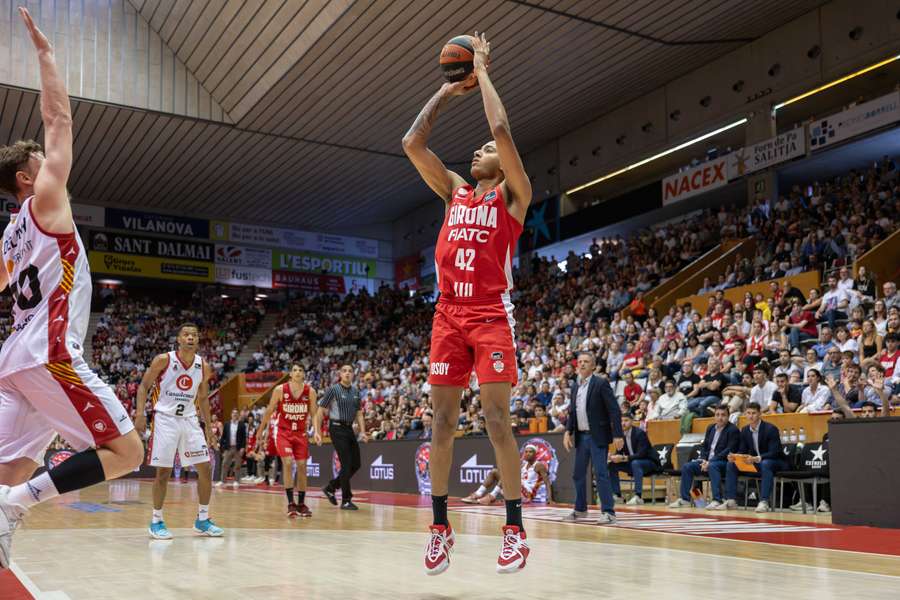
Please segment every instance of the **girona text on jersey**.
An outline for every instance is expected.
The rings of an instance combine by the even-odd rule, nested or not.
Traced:
[[[435,251],[436,270],[441,299],[446,302],[459,302],[477,304],[497,304],[508,302],[508,295],[513,286],[511,262],[522,226],[509,212],[500,186],[488,190],[477,196],[470,185],[463,185],[455,189],[448,207]]]

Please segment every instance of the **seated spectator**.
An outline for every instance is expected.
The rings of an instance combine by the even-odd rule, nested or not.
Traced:
[[[716,358],[710,358],[707,362],[707,374],[703,376],[697,386],[696,396],[688,401],[688,410],[701,417],[706,416],[708,409],[718,404],[722,401],[722,394],[724,390],[729,384],[729,380],[720,370],[720,361]]]
[[[883,337],[878,334],[874,321],[866,319],[862,321],[862,328],[861,333],[858,339],[859,353],[858,360],[859,364],[863,364],[868,360],[876,357],[882,352]]]
[[[727,457],[739,449],[740,441],[740,433],[737,427],[729,421],[729,412],[725,406],[717,406],[715,410],[714,423],[707,427],[701,449],[699,458],[686,463],[681,467],[680,490],[680,497],[669,505],[670,508],[692,507],[691,490],[693,486],[693,478],[704,473],[708,473],[713,500],[706,508],[710,510],[723,506],[722,481],[726,473]]]
[[[626,345],[626,350],[622,361],[622,365],[620,371],[620,376],[624,377],[625,374],[629,372],[635,377],[641,377],[646,376],[644,357],[643,352],[636,346],[634,342],[629,341]]]
[[[754,512],[760,513],[772,511],[769,501],[773,491],[775,474],[779,471],[786,470],[788,466],[783,457],[779,430],[776,426],[761,420],[761,406],[751,401],[745,413],[748,423],[740,432],[740,447],[738,452],[729,454],[726,478],[726,500],[721,509],[736,508],[737,482],[740,472],[735,463],[735,453],[749,456],[748,461],[754,464],[762,479],[761,486],[761,498]]]
[[[743,411],[746,404],[749,400],[753,384],[753,378],[751,374],[746,372],[741,374],[741,382],[738,384],[733,384],[725,387],[722,394],[722,404],[728,408],[733,422],[736,422],[739,414]]]
[[[801,386],[789,383],[789,376],[785,373],[778,373],[775,377],[776,390],[772,394],[768,407],[764,412],[771,413],[791,413],[796,411],[802,404],[802,393]]]
[[[818,343],[812,346],[812,347],[819,359],[823,359],[829,348],[836,347],[832,337],[832,328],[827,326],[822,326],[819,334]]]
[[[623,391],[626,407],[629,408],[635,405],[639,402],[644,391],[643,387],[634,381],[634,377],[630,371],[626,371],[624,374],[625,385]]]
[[[696,395],[697,385],[700,381],[700,376],[694,372],[694,365],[692,360],[688,359],[683,362],[680,372],[676,374],[674,378],[679,392],[685,395],[686,398],[691,398]]]
[[[895,307],[900,309],[900,294],[898,294],[896,284],[892,281],[888,281],[883,284],[883,299],[886,309],[889,310]]]
[[[646,420],[680,419],[687,410],[687,398],[681,391],[677,389],[674,379],[667,379],[664,387],[665,393],[659,396],[657,400],[650,405]]]
[[[812,339],[816,339],[818,335],[814,314],[808,310],[804,310],[799,302],[796,301],[791,304],[791,311],[789,316],[786,320],[782,321],[783,326],[788,330],[789,343],[792,348],[796,348],[800,346],[801,342]]]
[[[826,352],[824,357],[818,369],[820,371],[823,378],[833,377],[836,379],[840,379],[841,375],[842,361],[841,352],[837,346],[831,346]]]
[[[548,380],[544,380],[541,384],[540,392],[536,394],[537,401],[545,408],[549,408],[552,398],[552,394],[550,388],[550,383]]]
[[[798,412],[821,412],[831,405],[831,395],[827,387],[822,384],[822,376],[819,370],[815,369],[810,369],[807,374],[807,381],[808,385],[803,391],[801,397],[802,399],[801,406]]]
[[[860,266],[853,287],[865,296],[872,298],[874,298],[876,294],[876,287],[874,278],[870,276],[866,267],[864,266]]]
[[[778,361],[774,370],[774,375],[784,374],[789,377],[793,372],[800,373],[800,369],[791,357],[790,351],[786,349],[781,349],[778,354]]]
[[[900,346],[900,336],[896,333],[888,333],[884,338],[884,347],[881,353],[878,357],[878,361],[883,368],[884,376],[889,385],[892,389],[892,393],[896,394],[900,393]]]
[[[622,501],[621,488],[619,472],[627,473],[632,476],[633,482],[634,494],[625,504],[630,505],[643,505],[642,492],[643,478],[645,474],[651,474],[659,468],[657,455],[654,450],[647,434],[638,427],[634,427],[631,415],[624,413],[622,417],[623,441],[616,443],[616,451],[608,457],[608,465],[614,497],[618,503]]]
[[[837,283],[837,279],[833,274],[828,276],[828,290],[822,297],[822,301],[816,313],[816,319],[820,321],[825,320],[833,331],[836,325],[836,320],[842,320],[847,318],[847,313],[849,309],[850,299],[847,290],[838,287]]]

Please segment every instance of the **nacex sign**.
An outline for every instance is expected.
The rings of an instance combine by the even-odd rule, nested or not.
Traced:
[[[728,180],[726,166],[727,162],[725,156],[676,174],[664,179],[662,183],[663,193],[663,206],[667,205],[725,185]]]

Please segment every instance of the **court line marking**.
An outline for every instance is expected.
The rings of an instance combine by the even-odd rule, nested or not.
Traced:
[[[41,592],[41,590],[21,568],[17,563],[11,562],[9,568],[18,579],[25,589],[37,600],[72,600],[65,592],[59,590],[48,592]]]

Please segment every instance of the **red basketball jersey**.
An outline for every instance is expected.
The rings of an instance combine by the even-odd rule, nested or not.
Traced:
[[[280,390],[281,396],[277,409],[278,419],[278,428],[282,431],[297,431],[305,434],[307,430],[307,421],[309,413],[309,385],[305,383],[299,398],[295,398],[291,392],[290,383],[287,382],[282,385]]]
[[[524,227],[509,214],[500,186],[493,188],[476,198],[473,187],[466,184],[455,189],[441,229],[435,251],[435,264],[441,298],[453,302],[472,304],[497,304],[509,302],[508,294],[513,287],[512,272],[512,259],[515,253],[516,243]]]

